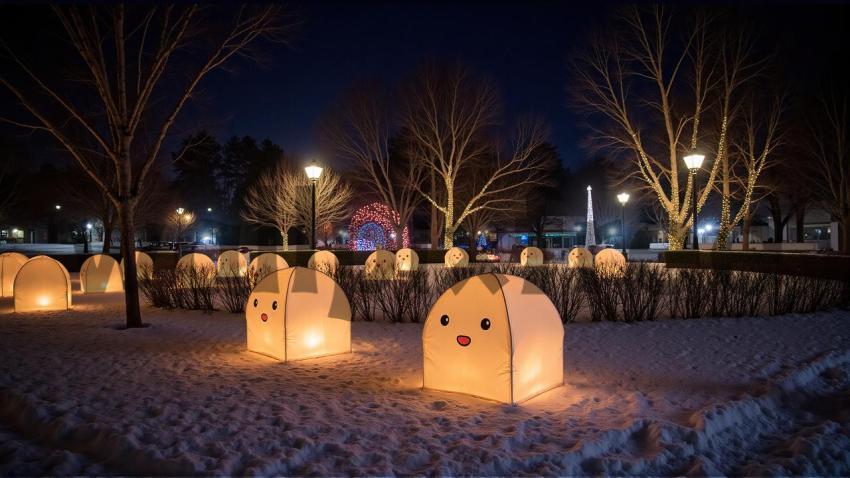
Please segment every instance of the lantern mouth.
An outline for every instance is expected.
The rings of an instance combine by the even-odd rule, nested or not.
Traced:
[[[267,322],[268,320],[268,315],[266,313],[262,313],[260,318],[263,322]]]
[[[467,346],[471,343],[471,338],[468,336],[463,335],[459,335],[456,339],[459,345],[466,347]]]

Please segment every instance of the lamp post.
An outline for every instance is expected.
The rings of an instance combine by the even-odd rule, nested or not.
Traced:
[[[693,250],[699,250],[699,244],[697,228],[697,199],[696,172],[701,166],[705,157],[705,156],[695,151],[684,157],[685,163],[690,172],[692,181],[692,204],[693,226]]]
[[[323,169],[314,162],[305,168],[306,175],[311,182],[312,190],[312,206],[311,229],[311,237],[312,247],[315,251],[317,247],[316,238],[316,184],[320,177]]]
[[[625,217],[625,208],[630,196],[628,192],[622,192],[617,195],[617,198],[621,205],[621,214],[622,212],[621,221],[622,249],[623,256],[626,256],[626,240]]]

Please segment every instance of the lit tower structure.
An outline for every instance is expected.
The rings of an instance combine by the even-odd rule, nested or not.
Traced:
[[[592,190],[591,186],[587,186],[587,222],[586,233],[585,246],[591,246],[596,245],[594,227],[593,213],[592,200]]]

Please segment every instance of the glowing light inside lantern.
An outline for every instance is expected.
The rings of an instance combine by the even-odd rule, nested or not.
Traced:
[[[322,337],[319,333],[311,332],[305,335],[305,345],[310,348],[316,348],[322,343]]]
[[[46,307],[50,305],[51,301],[49,296],[39,296],[37,300],[37,304],[42,307]]]

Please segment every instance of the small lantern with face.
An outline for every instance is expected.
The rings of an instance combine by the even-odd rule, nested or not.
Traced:
[[[579,247],[574,247],[568,255],[567,262],[569,268],[593,268],[593,264],[594,258],[592,253],[587,249]]]
[[[335,254],[329,251],[324,250],[318,251],[312,255],[308,261],[308,267],[318,271],[329,275],[333,275],[339,266],[339,261]]]
[[[463,267],[467,267],[469,259],[468,253],[464,249],[457,247],[451,247],[446,253],[444,259],[445,263],[445,267],[450,268]]]
[[[521,265],[526,266],[542,266],[544,260],[543,251],[536,247],[527,247],[520,253],[520,261]]]
[[[464,393],[507,403],[519,403],[545,391],[563,384],[563,339],[564,329],[557,311],[549,298],[536,286],[518,277],[499,274],[482,274],[457,283],[442,295],[430,310],[423,329],[424,388]]]
[[[238,277],[246,275],[248,265],[245,256],[237,250],[229,250],[221,253],[218,258],[217,265],[217,275],[220,277]]]
[[[376,250],[368,257],[365,263],[365,278],[371,280],[388,280],[393,279],[395,272],[395,255],[388,251],[384,250]]]
[[[284,361],[296,360],[351,352],[350,325],[351,316],[350,305],[344,292],[330,277],[316,270],[299,267],[292,267],[276,271],[264,277],[251,293],[246,304],[247,347],[249,351],[260,353]]]
[[[419,258],[417,252],[409,248],[404,248],[397,251],[395,259],[396,269],[399,272],[409,272],[418,270],[419,264]]]
[[[621,277],[625,274],[626,264],[626,258],[620,251],[610,248],[606,248],[595,255],[594,262],[594,266],[598,274],[603,277],[614,278]]]

